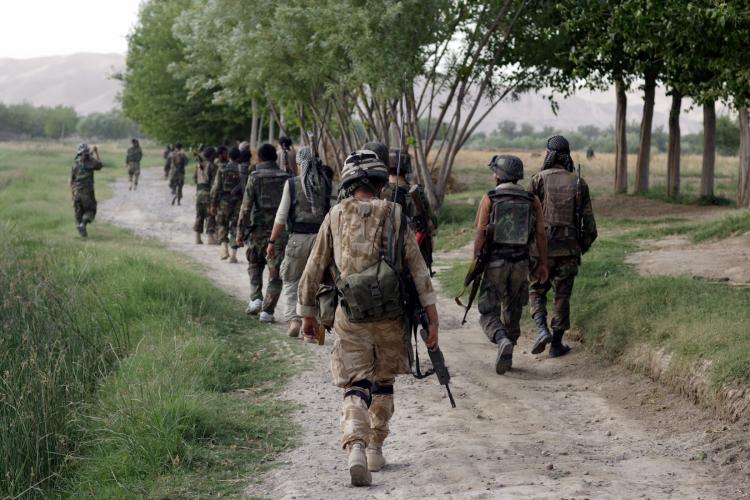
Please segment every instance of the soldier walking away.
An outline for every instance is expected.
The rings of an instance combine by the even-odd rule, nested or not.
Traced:
[[[273,322],[275,309],[281,294],[282,282],[280,275],[280,267],[285,249],[285,237],[271,238],[275,218],[289,174],[279,168],[276,162],[277,156],[275,148],[270,144],[262,144],[258,150],[259,162],[248,178],[241,204],[237,226],[236,241],[238,246],[247,245],[246,253],[250,286],[250,298],[246,312],[250,314],[260,314],[259,318],[260,322]],[[263,282],[263,270],[268,267],[269,279],[265,299],[262,294]],[[271,255],[267,255],[268,246],[275,247]]]
[[[280,204],[276,214],[270,240],[277,241],[282,237],[285,227],[289,236],[280,270],[280,275],[283,283],[281,298],[285,311],[284,321],[288,323],[287,333],[291,337],[298,337],[302,322],[296,311],[298,284],[308,259],[320,227],[331,206],[332,183],[327,170],[309,147],[305,146],[298,151],[296,161],[301,175],[289,177],[284,186]],[[268,260],[276,259],[276,245],[269,242],[266,252]]]
[[[334,275],[339,298],[334,324],[336,338],[331,354],[331,369],[334,383],[344,390],[341,421],[342,444],[347,453],[351,485],[366,486],[371,484],[371,471],[379,471],[385,464],[382,448],[389,431],[389,422],[394,412],[393,385],[398,374],[410,373],[403,333],[404,302],[401,296],[401,274],[410,273],[422,304],[429,319],[427,344],[430,349],[438,348],[438,315],[430,276],[417,245],[415,237],[399,205],[379,198],[380,192],[388,179],[388,169],[373,151],[362,150],[352,154],[346,159],[341,176],[342,201],[331,209],[322,224],[299,285],[298,312],[303,318],[303,333],[306,338],[315,338],[318,327],[316,296],[327,272]]]
[[[233,147],[230,151],[227,159],[227,149],[224,145],[218,148],[219,156],[219,164],[213,182],[210,194],[210,200],[211,206],[210,213],[215,216],[218,230],[218,238],[222,248],[220,255],[221,260],[229,259],[229,263],[236,263],[237,246],[235,244],[235,236],[236,226],[242,200],[242,190],[240,166],[238,162],[240,155],[239,148]],[[230,241],[232,242],[230,254]]]
[[[541,200],[548,247],[547,267],[549,272],[547,280],[535,279],[530,286],[531,313],[538,330],[538,335],[531,353],[542,353],[551,341],[549,357],[557,357],[566,354],[571,349],[562,342],[564,332],[570,328],[570,300],[576,275],[581,262],[581,256],[587,252],[598,236],[588,186],[580,176],[580,171],[576,174],[571,157],[568,140],[561,136],[553,136],[547,142],[547,153],[541,170],[532,179],[528,190]],[[551,335],[547,322],[547,293],[551,287],[554,297],[554,316],[551,322]],[[532,252],[532,260],[541,265],[542,255]]]
[[[134,138],[131,141],[131,145],[128,149],[126,155],[126,162],[128,170],[129,180],[129,190],[137,189],[138,182],[140,174],[140,164],[143,154],[138,139]]]
[[[173,150],[173,146],[169,143],[165,148],[163,153],[164,165],[164,178],[168,180],[171,164],[171,154]]]
[[[252,151],[251,153],[249,142],[244,141],[239,144],[240,154],[240,158],[239,160],[241,176],[241,181],[243,188],[246,184],[251,170]]]
[[[295,162],[296,154],[291,140],[285,136],[281,136],[279,139],[279,146],[277,153],[278,162],[281,169],[286,171],[289,175],[294,176],[300,175],[300,173]]]
[[[99,158],[98,149],[94,145],[92,158],[92,152],[87,145],[82,143],[77,148],[77,153],[71,171],[69,182],[72,193],[72,198],[77,228],[81,237],[87,237],[87,230],[86,226],[94,221],[97,210],[97,203],[94,190],[94,171],[102,169],[103,165]]]
[[[185,170],[189,159],[182,149],[182,145],[178,143],[174,145],[174,150],[170,156],[170,170],[169,174],[171,191],[173,196],[171,204],[174,205],[180,205],[181,203],[185,174]]]
[[[528,302],[530,247],[534,247],[541,258],[536,270],[539,281],[547,281],[547,249],[541,203],[537,197],[529,193],[517,182],[523,178],[523,164],[519,157],[508,155],[495,155],[488,165],[496,178],[496,187],[482,198],[476,215],[474,251],[475,258],[480,259],[484,268],[480,289],[478,308],[480,315],[480,323],[489,340],[498,345],[495,368],[497,374],[503,374],[511,368],[513,351],[521,332],[520,323],[523,308]]]
[[[216,219],[210,214],[210,192],[213,181],[216,174],[217,166],[214,161],[216,154],[215,148],[211,147],[206,147],[202,152],[201,158],[196,165],[193,177],[196,187],[196,217],[194,225],[194,230],[196,234],[196,244],[202,244],[201,234],[205,231],[207,235],[207,244],[215,244]]]
[[[389,181],[381,194],[381,198],[399,203],[402,207],[404,213],[409,221],[410,227],[414,230],[419,247],[428,269],[432,270],[432,238],[436,227],[433,220],[433,213],[423,189],[419,184],[410,185],[405,176],[412,174],[411,158],[407,152],[393,148],[390,152],[388,165],[389,171]]]

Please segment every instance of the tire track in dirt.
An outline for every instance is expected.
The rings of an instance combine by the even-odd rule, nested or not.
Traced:
[[[748,492],[747,474],[737,474],[743,464],[724,467],[715,463],[711,451],[719,438],[729,443],[747,438],[740,429],[714,420],[702,411],[645,378],[614,366],[605,366],[575,343],[572,355],[553,360],[528,354],[533,333],[525,328],[514,359],[514,369],[503,377],[493,373],[494,350],[479,329],[476,310],[471,312],[469,325],[459,327],[460,311],[452,301],[443,297],[438,305],[441,316],[441,343],[451,370],[458,409],[451,409],[435,378],[420,381],[401,376],[396,385],[396,412],[384,451],[390,465],[375,475],[372,488],[355,490],[349,486],[344,454],[339,445],[340,391],[331,385],[328,367],[329,338],[325,347],[308,346],[310,367],[292,379],[279,397],[298,404],[294,417],[300,428],[298,446],[278,456],[277,466],[248,486],[245,494],[277,498],[585,498],[741,498]],[[137,192],[128,192],[125,180],[114,183],[114,197],[101,204],[101,218],[145,237],[155,238],[196,261],[218,286],[244,300],[248,295],[245,265],[231,265],[218,260],[218,247],[192,244],[193,190],[188,187],[182,208],[169,206],[169,190],[157,169],[146,169]],[[704,451],[709,453],[705,460],[693,460]]]

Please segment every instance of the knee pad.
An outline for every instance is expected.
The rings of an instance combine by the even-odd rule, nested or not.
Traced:
[[[351,387],[347,388],[344,394],[344,398],[351,396],[356,396],[361,398],[365,403],[368,408],[369,408],[372,400],[371,391],[372,384],[367,380],[360,380],[354,382]]]
[[[394,395],[394,386],[391,384],[385,384],[383,385],[375,383],[372,389],[372,395]]]

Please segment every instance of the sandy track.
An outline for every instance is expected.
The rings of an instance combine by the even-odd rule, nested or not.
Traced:
[[[343,454],[338,445],[340,391],[331,386],[327,358],[330,342],[323,348],[308,345],[312,367],[290,382],[281,396],[300,405],[294,417],[301,429],[299,446],[282,454],[277,467],[247,488],[246,494],[278,498],[669,498],[737,498],[746,496],[748,479],[732,452],[738,441],[748,438],[740,428],[710,419],[704,412],[646,379],[612,366],[604,366],[576,344],[572,354],[556,361],[528,354],[532,332],[524,331],[514,362],[514,370],[502,377],[493,373],[494,350],[479,329],[475,310],[470,316],[470,323],[461,329],[459,309],[446,297],[438,304],[441,317],[441,343],[453,375],[453,390],[459,408],[452,410],[434,378],[421,381],[401,376],[396,385],[397,410],[385,451],[390,464],[374,477],[374,487],[355,490],[348,486]],[[218,285],[244,300],[248,287],[244,264],[232,265],[219,261],[217,247],[192,245],[192,189],[187,189],[183,207],[170,207],[167,185],[156,169],[147,169],[137,192],[128,192],[126,181],[114,184],[114,198],[101,204],[101,218],[167,244],[171,250],[185,253],[202,265]]]

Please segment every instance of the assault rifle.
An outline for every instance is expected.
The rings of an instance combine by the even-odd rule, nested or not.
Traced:
[[[455,408],[456,404],[451,392],[449,383],[451,378],[442,351],[438,348],[433,351],[428,348],[428,353],[433,367],[422,374],[419,359],[417,333],[417,329],[424,343],[427,342],[429,326],[429,320],[425,308],[421,305],[413,279],[410,274],[406,274],[405,281],[406,295],[410,303],[406,306],[411,306],[417,320],[413,327],[415,342],[414,351],[415,369],[412,373],[415,378],[422,379],[434,374],[436,375],[439,383],[445,387],[451,406]]]
[[[412,219],[414,226],[416,239],[431,275],[434,276],[432,269],[432,236],[426,211],[421,194],[419,192],[419,187],[415,184],[409,191],[409,195],[413,202],[419,214]]]
[[[480,288],[482,276],[486,266],[486,260],[485,249],[487,245],[485,244],[485,248],[482,249],[479,256],[475,256],[464,280],[464,287],[462,291],[455,299],[456,303],[465,309],[465,313],[461,323],[463,326],[467,321],[467,316],[470,309]],[[465,293],[470,284],[472,286],[466,306],[464,306],[460,299]]]
[[[576,238],[580,245],[581,244],[582,230],[582,205],[581,178],[581,167],[580,162],[577,166],[576,191],[575,210]]]

